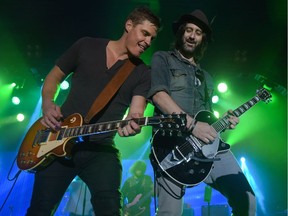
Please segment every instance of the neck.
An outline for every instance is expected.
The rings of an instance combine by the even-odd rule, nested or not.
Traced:
[[[111,53],[111,57],[115,59],[116,60],[123,60],[128,58],[128,54],[126,49],[122,42],[120,41],[122,40],[117,40],[119,41],[110,41],[107,46],[107,50]]]
[[[194,57],[192,56],[188,56],[183,53],[179,50],[177,50],[181,57],[186,60],[190,62],[189,63],[193,65],[197,65],[195,61],[194,62]]]

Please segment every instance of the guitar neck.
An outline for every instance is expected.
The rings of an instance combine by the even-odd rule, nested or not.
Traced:
[[[243,104],[233,111],[233,115],[237,117],[239,117],[255,105],[260,101],[261,101],[261,98],[257,95],[255,96],[245,103]],[[217,133],[222,131],[226,129],[230,124],[229,120],[229,116],[227,115],[212,124],[211,126],[215,129]]]
[[[101,123],[92,124],[75,127],[65,128],[64,127],[62,132],[63,134],[63,138],[76,137],[81,136],[85,136],[97,134],[106,133],[110,132],[115,131],[120,127],[122,128],[128,124],[130,120],[122,120],[118,121],[113,121]],[[132,119],[140,126],[145,126],[149,124],[149,118],[147,117],[142,117],[144,118],[140,118]]]
[[[101,123],[92,124],[74,127],[64,127],[60,130],[59,134],[58,139],[73,137],[92,135],[105,133],[115,131],[120,127],[122,128],[130,123],[131,119],[127,120],[120,120]],[[176,130],[180,130],[184,128],[186,124],[186,114],[172,114],[174,115],[164,116],[145,117],[139,118],[133,118],[132,120],[140,126],[152,126],[164,129]]]

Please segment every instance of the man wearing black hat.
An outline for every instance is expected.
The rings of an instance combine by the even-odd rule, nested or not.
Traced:
[[[210,122],[197,118],[200,110],[206,110],[212,111],[211,101],[213,90],[213,83],[211,75],[199,67],[199,61],[203,56],[208,44],[212,38],[212,31],[208,20],[205,14],[199,10],[195,10],[190,14],[186,14],[180,17],[180,19],[172,25],[173,31],[176,37],[175,42],[175,49],[172,51],[159,51],[154,54],[151,62],[152,84],[148,97],[152,100],[155,106],[155,115],[163,114],[182,113],[186,113],[187,119],[186,126],[187,130],[182,135],[169,133],[164,134],[157,131],[153,131],[152,148],[150,159],[156,173],[157,190],[158,196],[158,207],[157,216],[182,216],[183,198],[187,186],[194,186],[203,181],[222,193],[228,200],[228,202],[232,209],[234,216],[251,216],[256,214],[256,201],[254,193],[246,178],[236,160],[226,144],[221,141],[215,129],[211,126]],[[238,118],[234,116],[231,110],[226,113],[229,127],[226,129],[234,129],[239,122]],[[215,146],[215,142],[220,147],[224,147],[220,152],[216,147],[215,155],[211,157],[203,152],[204,146]]]

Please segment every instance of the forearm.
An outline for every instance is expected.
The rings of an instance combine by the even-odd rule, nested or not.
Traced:
[[[157,92],[153,97],[153,101],[156,106],[165,114],[174,114],[172,113],[178,114],[185,113],[185,111],[179,106],[177,104],[172,98],[172,97],[165,92],[163,91],[159,92]],[[195,120],[191,116],[187,115],[186,118],[187,118],[187,122],[186,126],[189,130],[193,124]]]
[[[63,72],[61,71],[59,67],[55,66],[46,77],[43,85],[42,92],[42,100],[43,104],[50,103],[48,102],[53,102],[56,98],[57,94],[59,91],[59,87],[61,82],[64,78],[65,76]]]
[[[142,117],[146,108],[147,103],[145,98],[141,96],[133,96],[129,109],[129,111],[126,118],[129,119],[137,117]]]
[[[157,92],[153,97],[153,102],[164,114],[168,114],[177,113],[177,114],[184,113],[184,112],[171,97],[171,96],[166,93],[167,92],[162,91],[161,92]]]
[[[204,122],[197,122],[192,116],[188,115],[186,115],[187,122],[186,125],[187,130],[191,132],[193,135],[207,143],[208,143],[213,140],[214,140],[217,135],[214,129],[208,124]],[[156,106],[165,114],[169,114],[176,113],[176,114],[185,113],[176,103],[166,92],[162,91],[157,93],[153,96],[153,101]]]
[[[143,117],[146,106],[146,101],[145,97],[141,96],[133,96],[129,109],[128,115],[127,115],[126,119],[134,119],[138,118]],[[121,136],[127,136],[134,135],[138,133],[140,133],[141,129],[140,125],[139,125],[134,121],[132,120],[127,122],[129,123],[125,126],[121,128],[120,126],[118,129],[118,134]]]
[[[44,83],[42,90],[42,111],[43,117],[41,121],[41,122],[45,127],[49,127],[54,129],[57,130],[61,127],[61,124],[60,119],[63,117],[59,106],[57,106],[54,102],[55,97],[56,97],[59,86],[61,82],[65,77],[65,74],[61,71],[59,67],[55,66],[49,73],[46,77]]]

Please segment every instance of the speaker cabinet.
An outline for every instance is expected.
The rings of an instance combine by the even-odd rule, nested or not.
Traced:
[[[201,210],[202,212],[202,216],[230,216],[230,210],[228,205],[212,205],[208,206],[209,205],[205,206],[202,206]]]
[[[190,207],[192,206],[188,205],[190,204],[184,203],[183,213],[182,216],[194,216],[194,209]]]
[[[194,216],[194,209],[192,208],[185,208],[184,207],[182,216]]]

